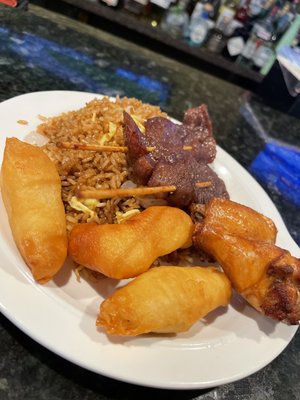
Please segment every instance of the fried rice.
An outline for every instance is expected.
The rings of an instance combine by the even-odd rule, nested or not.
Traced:
[[[62,198],[65,206],[67,225],[67,229],[69,233],[75,224],[86,222],[107,223],[117,223],[119,215],[130,215],[129,211],[142,208],[137,198],[122,198],[118,197],[106,200],[97,201],[92,199],[80,200],[75,196],[78,189],[99,189],[120,188],[129,178],[130,172],[126,160],[126,155],[122,153],[99,152],[83,150],[76,150],[60,148],[58,144],[63,141],[105,145],[124,146],[123,131],[123,111],[129,112],[138,124],[142,124],[149,118],[157,116],[166,116],[159,107],[143,103],[135,98],[117,98],[113,101],[106,97],[101,99],[94,99],[79,110],[67,112],[55,117],[50,118],[38,126],[38,132],[48,138],[48,143],[42,148],[55,164],[60,175],[62,187]]]

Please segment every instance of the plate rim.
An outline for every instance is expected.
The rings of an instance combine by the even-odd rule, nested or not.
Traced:
[[[108,371],[102,368],[91,368],[86,362],[80,361],[77,357],[73,357],[54,346],[45,338],[41,337],[36,331],[33,332],[23,321],[22,315],[17,317],[10,312],[9,308],[11,308],[8,301],[3,300],[3,294],[6,290],[0,290],[0,309],[3,315],[27,335],[41,345],[54,353],[83,368],[110,378],[133,384],[162,389],[201,389],[210,388],[239,380],[251,375],[263,368],[277,357],[288,345],[298,330],[298,326],[291,327],[288,338],[272,355],[271,357],[260,364],[258,368],[254,368],[247,372],[241,372],[235,376],[208,382],[163,382],[152,381],[148,379],[144,380],[137,380],[127,374],[121,377],[119,373],[116,374],[112,371]],[[261,192],[271,207],[270,212],[275,215],[277,220],[276,225],[279,223],[278,231],[283,229],[285,235],[287,234],[292,248],[299,250],[299,248],[294,240],[289,233],[278,210],[269,196],[252,175],[227,152],[217,145],[218,151],[222,156],[227,158],[246,174],[252,185],[259,187]],[[0,102],[0,113],[4,104],[8,104],[26,97],[42,95],[43,96],[59,94],[65,94],[92,97],[109,97],[113,99],[115,98],[95,93],[75,91],[54,90],[48,91],[41,91],[22,94]],[[30,285],[28,285],[27,289],[33,285],[36,289],[37,294],[41,291],[39,285],[35,283],[29,273],[18,277],[22,283],[30,281]],[[3,276],[3,269],[0,267],[0,277]],[[90,100],[82,100],[82,107],[83,105]],[[1,284],[4,280],[0,278],[0,287],[1,289]],[[3,152],[2,146],[0,146],[0,152]],[[23,286],[24,292],[28,292]],[[72,105],[69,110],[73,110]],[[53,308],[53,303],[50,303]],[[10,279],[13,279],[11,275]]]

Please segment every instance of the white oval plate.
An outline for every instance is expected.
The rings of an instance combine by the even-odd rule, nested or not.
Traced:
[[[248,306],[238,296],[234,296],[231,305],[225,310],[219,310],[210,314],[205,321],[197,323],[186,333],[175,335],[147,335],[135,338],[111,338],[94,325],[99,305],[115,288],[115,281],[106,278],[96,284],[90,284],[84,281],[78,282],[67,264],[53,281],[43,286],[35,283],[14,244],[5,209],[1,200],[0,207],[0,250],[1,254],[0,273],[0,300],[1,310],[14,324],[39,343],[73,363],[100,374],[128,382],[153,387],[175,389],[186,389],[207,388],[231,382],[252,374],[272,361],[288,344],[296,332],[297,327],[274,322],[270,319],[264,317]],[[51,116],[82,107],[89,101],[101,95],[81,92],[61,91],[48,91],[26,94],[10,99],[0,104],[0,160],[1,163],[6,137],[14,136],[22,139],[42,122],[37,115]],[[290,236],[276,208],[265,192],[243,167],[238,164],[230,155],[218,147],[218,153],[214,166],[219,176],[224,179],[232,199],[255,209],[273,219],[279,230],[277,245],[290,250],[295,256],[300,256],[299,248]],[[18,120],[27,120],[29,125],[19,125]]]

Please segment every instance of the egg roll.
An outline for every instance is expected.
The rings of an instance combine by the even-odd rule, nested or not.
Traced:
[[[210,312],[218,307],[228,305],[231,297],[231,285],[225,274],[213,267],[195,267],[162,266],[153,268],[142,274],[114,293],[100,305],[100,311],[96,322],[97,326],[104,328],[109,335],[134,336],[150,332],[161,333],[177,333],[186,331],[195,323]]]
[[[35,280],[41,283],[46,283],[57,273],[64,263],[67,255],[67,242],[66,223],[64,207],[61,197],[61,185],[60,178],[55,166],[42,149],[14,138],[7,138],[4,153],[0,181],[2,196],[7,213],[14,240],[25,262],[30,269]]]

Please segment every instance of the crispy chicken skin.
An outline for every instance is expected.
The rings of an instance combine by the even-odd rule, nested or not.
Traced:
[[[119,289],[100,305],[100,310],[97,320],[97,326],[104,327],[108,334],[126,336],[134,336],[150,332],[165,333],[174,333],[187,331],[193,324],[213,310],[220,306],[227,306],[231,297],[231,285],[224,273],[213,267],[185,267],[161,266],[150,270],[142,274],[125,286]]]
[[[40,148],[23,142],[15,138],[7,138],[1,172],[1,188],[2,196],[8,215],[11,228],[15,242],[26,263],[30,268],[35,279],[40,283],[47,283],[53,276],[63,265],[67,254],[67,239],[65,213],[61,195],[61,184],[59,176],[54,165],[48,157]]]
[[[166,206],[153,206],[132,217],[123,223],[119,224],[81,224],[74,227],[71,232],[69,240],[69,256],[78,263],[112,278],[121,279],[134,277],[146,271],[158,257],[168,254],[179,248],[191,246],[194,226],[190,216],[180,209]]]
[[[224,231],[226,231],[232,235],[241,236],[245,238],[266,241],[270,243],[275,243],[277,232],[277,228],[271,219],[246,206],[226,199],[218,198],[214,198],[209,202],[205,208],[205,226],[221,226]]]
[[[268,234],[269,220],[254,211],[251,221],[251,211],[240,227],[229,214],[226,218],[220,212],[220,219],[213,208],[218,208],[218,202],[212,201],[207,208],[208,218],[197,224],[193,236],[194,243],[197,248],[208,253],[220,264],[236,291],[244,297],[251,305],[264,314],[277,320],[292,324],[299,324],[300,316],[300,260],[290,255],[288,251],[277,247],[273,242],[274,229],[271,223],[271,229]],[[245,207],[231,201],[227,210],[231,210],[231,215],[239,215],[239,209]],[[226,223],[227,218],[231,223]],[[209,215],[215,215],[211,219]]]

